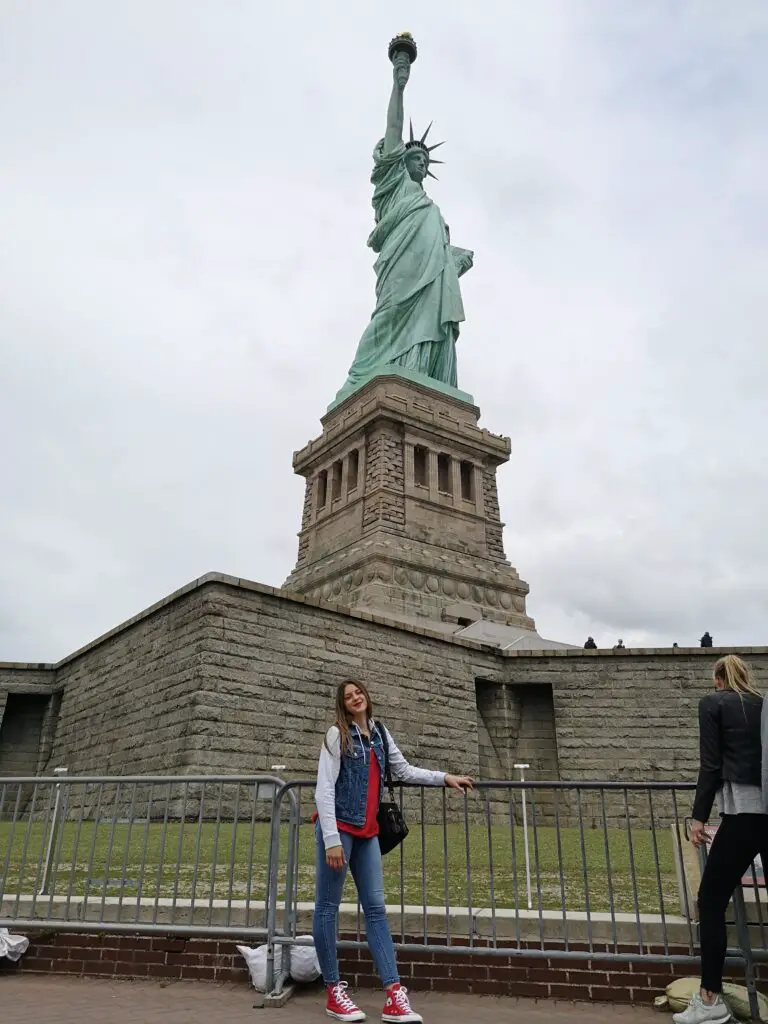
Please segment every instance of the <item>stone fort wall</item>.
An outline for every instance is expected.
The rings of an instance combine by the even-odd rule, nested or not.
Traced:
[[[698,758],[697,699],[710,688],[711,665],[723,649],[504,652],[283,592],[213,573],[179,591],[54,666],[0,665],[0,775],[45,772],[64,764],[72,774],[258,773],[284,763],[289,777],[312,776],[338,681],[360,677],[370,686],[379,712],[413,763],[471,773],[485,779],[515,777],[514,763],[529,762],[531,779],[647,781],[695,779]],[[741,649],[764,688],[768,690],[768,648]]]

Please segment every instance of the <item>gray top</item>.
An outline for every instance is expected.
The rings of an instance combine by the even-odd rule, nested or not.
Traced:
[[[763,799],[763,794],[760,786],[725,781],[717,794],[716,800],[720,814],[734,815],[739,814],[767,814]]]

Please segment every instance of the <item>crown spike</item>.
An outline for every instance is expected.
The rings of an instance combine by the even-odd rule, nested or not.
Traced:
[[[427,136],[432,126],[433,122],[431,121],[425,131],[420,140],[421,144],[424,145],[426,141]]]
[[[427,148],[427,152],[430,152],[435,149],[445,144],[445,140],[442,141],[430,147],[425,147]]]
[[[440,160],[430,158],[429,161],[430,164],[442,164],[445,162]]]
[[[426,175],[436,180],[439,180],[436,175],[435,175],[429,170],[427,170]]]
[[[415,140],[413,129],[412,119],[409,119],[410,127],[410,143],[413,143]]]

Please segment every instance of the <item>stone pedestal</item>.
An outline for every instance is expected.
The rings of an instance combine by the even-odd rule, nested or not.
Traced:
[[[532,630],[535,626],[524,610],[528,586],[504,557],[495,470],[510,459],[510,441],[478,427],[478,407],[397,375],[379,376],[329,411],[322,420],[323,434],[293,456],[294,471],[307,479],[297,564],[283,588],[402,620],[466,625],[480,617]]]

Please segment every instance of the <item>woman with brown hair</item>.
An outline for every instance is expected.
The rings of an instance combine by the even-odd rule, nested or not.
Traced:
[[[377,818],[387,764],[394,779],[426,786],[448,786],[459,790],[471,789],[473,780],[410,766],[383,725],[374,721],[371,697],[363,683],[349,681],[339,685],[336,696],[335,723],[327,732],[321,750],[316,787],[316,896],[313,929],[314,942],[327,992],[326,1014],[338,1020],[352,1023],[367,1019],[348,994],[346,984],[340,980],[336,944],[336,923],[348,865],[351,871],[365,916],[368,945],[387,994],[381,1021],[403,1024],[420,1024],[422,1018],[410,1008],[406,990],[400,985],[392,939],[386,916],[381,853]]]
[[[691,842],[697,847],[707,842],[705,826],[716,800],[721,820],[707,859],[698,894],[701,956],[702,962],[701,987],[686,1010],[674,1015],[675,1024],[724,1024],[732,1018],[722,995],[722,977],[727,945],[725,913],[733,892],[755,858],[759,853],[765,869],[768,865],[768,814],[763,795],[763,750],[768,743],[764,734],[768,718],[763,713],[763,699],[755,685],[748,665],[736,655],[727,655],[716,662],[713,672],[714,692],[703,697],[699,702],[700,764],[691,828]]]

